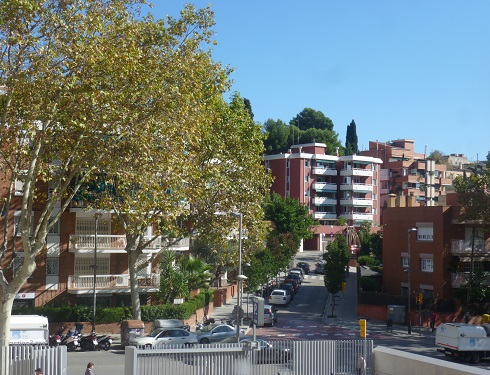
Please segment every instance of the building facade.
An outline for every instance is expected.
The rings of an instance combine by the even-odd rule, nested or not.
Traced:
[[[36,259],[37,268],[16,296],[14,306],[39,306],[49,302],[81,304],[91,305],[95,288],[98,305],[107,306],[131,305],[128,263],[125,234],[112,226],[112,214],[108,212],[87,211],[82,200],[74,200],[48,234],[46,248]],[[151,262],[138,273],[138,286],[142,303],[146,303],[148,294],[158,291],[160,286],[160,274],[158,268],[158,258],[153,256],[163,249],[178,251],[185,251],[189,249],[189,239],[177,241],[158,236],[144,251],[140,259],[141,264],[153,257]],[[7,226],[7,241],[2,243],[11,244],[6,250],[2,265],[7,279],[11,279],[23,261],[24,256],[17,228],[19,219],[22,196],[22,187],[20,181],[11,200],[9,212],[2,213],[0,220],[0,228]],[[43,209],[42,202],[34,204],[33,218],[35,223]],[[152,229],[148,228],[146,235],[149,239],[153,237]],[[58,202],[53,215],[61,210],[61,202]]]
[[[338,218],[344,218],[350,226],[359,226],[367,221],[376,227],[380,221],[380,204],[379,167],[382,161],[378,158],[356,155],[345,156],[329,155],[325,154],[326,145],[322,143],[310,143],[291,146],[290,150],[286,153],[265,156],[265,167],[269,169],[274,177],[274,181],[271,190],[282,196],[297,199],[299,203],[307,206],[315,219],[319,221],[320,225],[317,229],[315,238],[303,244],[305,250],[314,250],[324,248],[334,235],[340,228],[335,226]]]
[[[383,206],[386,204],[387,196],[390,194],[410,196],[415,196],[418,203],[422,205],[431,206],[437,205],[439,197],[446,194],[446,189],[452,185],[452,181],[446,170],[446,165],[441,164],[437,164],[432,160],[427,158],[425,154],[415,153],[414,146],[415,140],[401,139],[388,142],[369,141],[369,150],[360,151],[360,155],[368,156],[381,159],[382,163],[380,174],[381,194],[380,199]]]
[[[481,270],[485,276],[484,285],[490,287],[490,242],[489,233],[485,234],[478,224],[460,222],[460,208],[457,203],[456,194],[448,194],[446,206],[422,206],[410,203],[400,206],[397,202],[397,198],[392,196],[383,212],[383,264],[385,272],[383,272],[383,289],[387,294],[407,296],[408,290],[408,271],[410,271],[410,289],[412,294],[421,293],[426,297],[437,299],[447,299],[455,297],[455,289],[467,287],[471,270]],[[413,196],[403,198],[413,199]]]

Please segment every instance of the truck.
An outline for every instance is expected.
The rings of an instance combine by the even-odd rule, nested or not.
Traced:
[[[477,363],[483,358],[490,357],[490,324],[488,323],[481,325],[475,325],[459,323],[445,323],[438,326],[436,332],[436,340],[437,350],[448,356],[470,362]]]
[[[40,315],[12,315],[10,319],[10,345],[49,345],[49,327],[48,318]]]

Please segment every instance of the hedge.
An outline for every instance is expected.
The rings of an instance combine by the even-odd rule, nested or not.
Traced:
[[[204,307],[213,301],[213,290],[207,290],[200,293],[182,304],[141,305],[141,317],[143,321],[153,321],[156,319],[178,319],[183,320],[188,319],[199,309]],[[31,308],[19,308],[12,311],[12,315],[39,315],[46,316],[50,322],[88,322],[92,321],[93,306],[80,305],[63,305],[59,306],[47,304],[43,306]],[[132,319],[131,307],[106,307],[96,309],[96,323],[118,323],[123,320]]]

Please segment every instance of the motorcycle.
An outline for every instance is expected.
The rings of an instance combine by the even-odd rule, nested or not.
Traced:
[[[80,348],[85,351],[94,351],[98,349],[98,341],[95,332],[91,332],[90,334],[86,336],[82,336],[80,340]]]
[[[61,344],[63,337],[62,331],[63,333],[63,326],[61,329],[54,334],[49,336],[49,346],[58,346]]]
[[[76,323],[75,325],[75,329],[70,329],[66,335],[62,338],[61,345],[66,345],[67,347],[67,351],[75,351],[80,345],[81,333],[83,329],[83,324]]]
[[[98,336],[97,339],[98,345],[97,345],[99,350],[101,349],[106,351],[110,349],[112,344],[112,340],[111,336],[107,335],[101,335],[103,336]]]
[[[206,315],[204,315],[202,323],[196,320],[196,331],[201,330],[206,326],[216,323],[214,318],[210,318]]]

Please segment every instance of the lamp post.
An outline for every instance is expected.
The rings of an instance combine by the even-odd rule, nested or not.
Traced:
[[[408,270],[407,268],[408,276],[408,304],[407,302],[408,308],[408,334],[411,334],[411,268],[410,264],[411,256],[410,250],[411,236],[410,237],[411,232],[417,232],[417,228],[411,228],[409,229],[408,230]]]
[[[239,242],[238,247],[239,253],[238,276],[237,275],[238,283],[238,292],[237,296],[238,298],[238,302],[236,318],[236,336],[237,342],[239,342],[240,332],[241,323],[240,314],[242,310],[242,286],[243,280],[246,280],[248,278],[242,274],[242,226],[243,216],[241,212],[232,212],[231,214],[235,217],[239,217]]]
[[[101,216],[101,214],[97,212],[94,216],[95,220],[95,233],[94,254],[93,275],[93,312],[92,331],[95,332],[96,320],[96,288],[97,266],[97,247],[98,225],[98,220]]]

